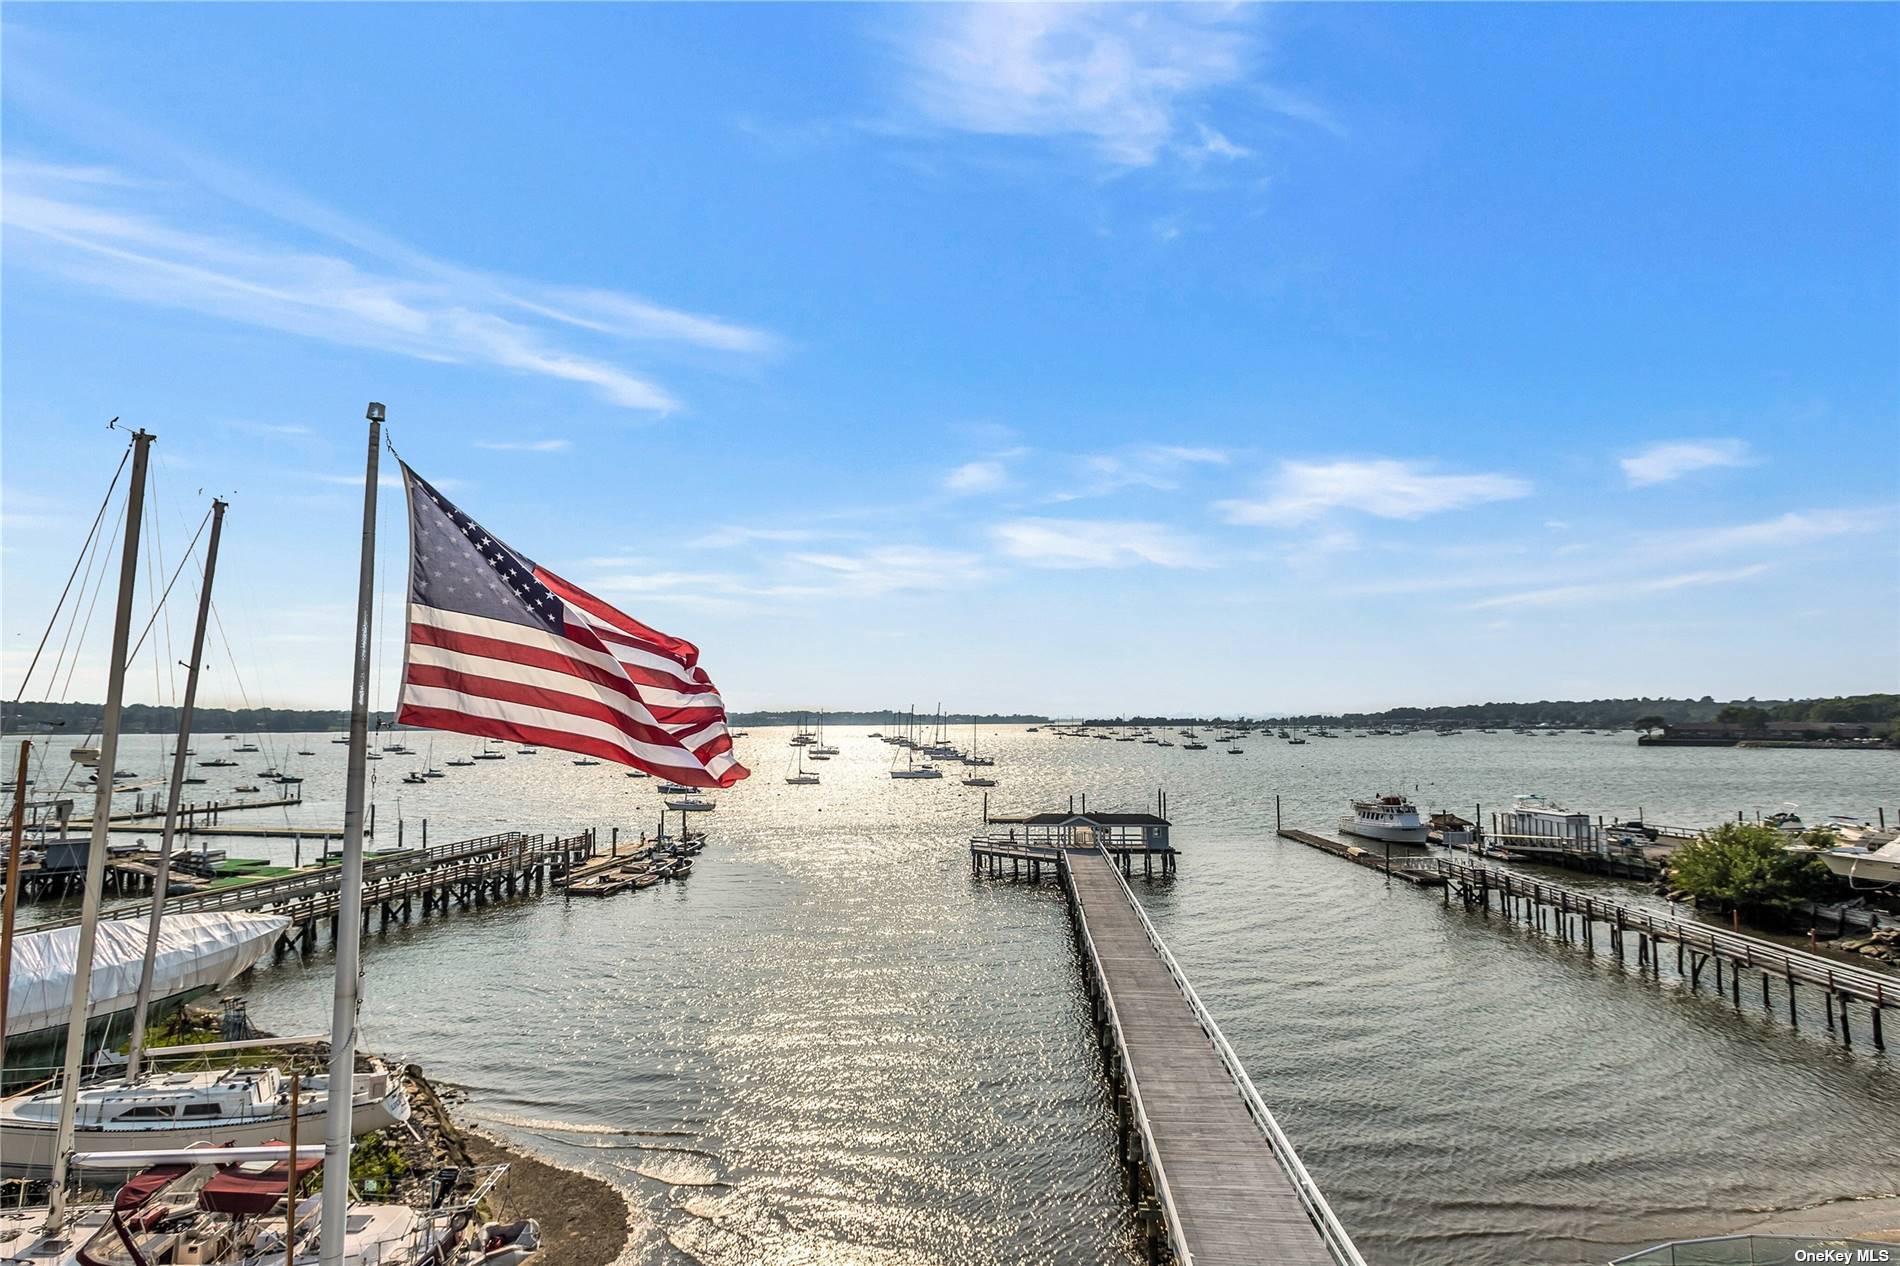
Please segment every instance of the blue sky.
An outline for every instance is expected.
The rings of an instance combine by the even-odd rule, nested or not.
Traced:
[[[1889,6],[940,7],[15,6],[4,17],[4,662],[12,695],[123,440],[102,425],[115,414],[159,433],[160,524],[173,555],[213,491],[232,497],[219,588],[239,673],[213,672],[206,700],[345,705],[365,400],[384,400],[400,452],[511,545],[663,629],[694,639],[733,706],[924,706],[1064,712],[1241,711],[1630,694],[1788,695],[1894,688],[1900,681],[1900,94],[1892,69],[1900,12]],[[103,615],[68,696],[98,698]],[[400,517],[390,499],[386,589],[400,592]],[[173,687],[142,669],[132,693],[161,699]]]

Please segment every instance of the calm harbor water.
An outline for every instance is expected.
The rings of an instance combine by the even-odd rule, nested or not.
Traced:
[[[690,881],[601,901],[542,899],[392,930],[366,952],[365,1040],[469,1091],[468,1115],[554,1158],[583,1164],[627,1187],[641,1214],[632,1261],[659,1264],[837,1263],[888,1266],[1132,1262],[1130,1218],[1113,1158],[1113,1116],[1087,1025],[1068,923],[1055,889],[972,880],[964,851],[984,794],[956,782],[890,781],[890,748],[849,728],[818,787],[786,787],[787,732],[757,729],[739,745],[755,776],[698,818],[712,838]],[[1432,807],[1501,809],[1514,793],[1537,792],[1591,812],[1695,824],[1797,804],[1810,819],[1900,802],[1900,761],[1893,754],[1636,748],[1633,736],[1416,735],[1248,745],[1244,755],[1067,739],[1010,727],[984,731],[982,747],[999,758],[998,810],[1055,808],[1086,792],[1092,807],[1140,808],[1165,786],[1183,859],[1178,880],[1136,889],[1372,1264],[1598,1263],[1655,1239],[1723,1232],[1760,1212],[1900,1192],[1900,1070],[1889,1056],[1830,1043],[1818,1015],[1797,1032],[1782,1019],[1620,977],[1614,966],[1271,836],[1275,794],[1291,823],[1329,830],[1349,795],[1402,787]],[[398,781],[422,756],[374,764],[381,847],[428,816],[432,843],[509,828],[549,832],[652,824],[655,783],[510,748],[509,756],[419,788]],[[247,991],[258,1023],[284,1034],[326,1027],[331,983],[323,958],[256,971]],[[304,806],[256,813],[259,824],[340,822],[343,749],[319,737],[289,763],[307,777]],[[160,739],[130,736],[119,766],[157,775]],[[290,845],[228,840],[232,855],[287,857]],[[446,735],[434,744],[435,765],[475,745]],[[229,745],[207,735],[199,759]]]

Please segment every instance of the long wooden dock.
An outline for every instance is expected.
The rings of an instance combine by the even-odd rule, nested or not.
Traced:
[[[1419,887],[1441,886],[1447,881],[1437,868],[1435,859],[1425,855],[1409,856],[1393,856],[1389,850],[1376,850],[1292,828],[1281,828],[1277,833],[1280,837],[1298,842],[1353,862]]]
[[[1446,902],[1455,892],[1466,907],[1490,915],[1495,894],[1497,911],[1596,952],[1599,935],[1619,962],[1627,962],[1629,937],[1635,937],[1635,959],[1639,974],[1660,978],[1664,945],[1674,944],[1675,972],[1697,992],[1705,970],[1711,969],[1715,994],[1740,1007],[1744,971],[1757,972],[1763,1009],[1773,1008],[1771,983],[1778,980],[1786,986],[1788,1021],[1798,1026],[1797,990],[1801,985],[1822,992],[1827,1024],[1848,1045],[1853,1044],[1849,1002],[1867,1007],[1874,1048],[1885,1050],[1883,1012],[1900,1008],[1900,977],[1874,968],[1846,963],[1745,934],[1668,916],[1494,866],[1439,858],[1434,864],[1447,881]]]
[[[1150,1260],[1159,1261],[1165,1248],[1181,1266],[1331,1266],[1364,1264],[1216,1024],[1118,872],[1118,864],[1097,848],[1062,849],[1054,859],[1069,906],[1091,998],[1093,1019],[1114,1082],[1122,1149]]]
[[[595,853],[594,832],[554,840],[512,831],[419,849],[402,850],[365,859],[365,912],[380,910],[385,927],[393,917],[408,921],[416,897],[421,896],[424,914],[449,908],[452,903],[468,907],[513,894],[531,883],[535,891]],[[342,869],[335,864],[309,866],[286,875],[171,894],[165,904],[165,914],[219,911],[273,911],[288,914],[294,922],[285,937],[311,943],[318,920],[334,917]],[[136,902],[110,908],[102,918],[144,917],[149,905]],[[78,923],[77,916],[34,924],[36,930]]]

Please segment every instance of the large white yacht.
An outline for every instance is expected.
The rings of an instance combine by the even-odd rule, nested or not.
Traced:
[[[1391,843],[1426,845],[1427,829],[1415,805],[1399,795],[1388,794],[1373,799],[1353,801],[1351,815],[1341,819],[1339,828],[1342,833]]]
[[[77,1094],[75,1149],[91,1153],[122,1151],[131,1154],[203,1141],[216,1145],[256,1146],[288,1136],[290,1112],[290,1080],[275,1067],[234,1067],[221,1070],[152,1073],[130,1084],[117,1080],[81,1087]],[[52,1086],[0,1099],[0,1134],[5,1136],[4,1170],[14,1173],[42,1173],[52,1168],[60,1107],[60,1090]],[[352,1133],[361,1135],[407,1119],[410,1106],[399,1079],[380,1060],[369,1059],[369,1071],[355,1074],[352,1114]],[[328,1076],[316,1073],[300,1081],[297,1117],[303,1138],[321,1138],[328,1104]]]

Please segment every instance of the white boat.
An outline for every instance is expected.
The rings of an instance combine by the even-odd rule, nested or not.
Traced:
[[[81,1086],[77,1096],[74,1148],[89,1153],[123,1152],[130,1157],[126,1169],[141,1168],[137,1153],[201,1142],[217,1145],[258,1146],[286,1137],[290,1126],[289,1079],[275,1067],[236,1067],[220,1070],[148,1073],[130,1085],[121,1079]],[[0,1133],[7,1139],[3,1167],[9,1173],[42,1173],[52,1168],[61,1092],[51,1088],[26,1092],[0,1100]],[[410,1108],[399,1079],[380,1061],[370,1059],[370,1071],[355,1074],[352,1101],[352,1134],[361,1135],[408,1119]],[[320,1138],[328,1105],[328,1075],[314,1074],[300,1080],[297,1120],[304,1137]]]
[[[306,1194],[321,1157],[321,1146],[302,1145],[293,1160],[287,1147],[255,1148],[234,1154],[216,1149],[155,1149],[139,1157],[143,1170],[122,1186],[101,1217],[88,1209],[65,1242],[69,1256],[61,1261],[28,1258],[36,1266],[62,1266],[63,1260],[97,1266],[313,1266],[329,1258],[320,1245],[320,1197]],[[540,1228],[532,1218],[506,1225],[478,1220],[478,1207],[507,1169],[506,1165],[475,1168],[473,1186],[427,1209],[400,1203],[348,1202],[337,1260],[356,1266],[521,1266],[540,1248]],[[200,1151],[217,1158],[194,1164]],[[98,1158],[80,1153],[88,1168]]]
[[[820,775],[816,772],[805,770],[803,763],[804,748],[797,749],[795,770],[786,775],[785,782],[790,785],[820,785]]]
[[[708,800],[697,798],[687,798],[683,799],[670,799],[663,802],[667,809],[680,812],[709,812],[715,810],[716,803]]]
[[[162,919],[154,963],[153,999],[177,1002],[222,986],[260,960],[291,923],[280,915],[244,913],[170,914]],[[7,1040],[10,1045],[57,1038],[64,1031],[73,999],[73,977],[80,927],[74,926],[16,933],[7,1004]],[[95,1023],[128,1010],[136,1002],[148,926],[144,917],[98,922],[88,1000],[89,1018]]]
[[[572,760],[572,764],[576,766],[599,766],[602,762],[596,759],[583,757]]]
[[[1356,800],[1352,803],[1353,815],[1341,819],[1339,829],[1342,833],[1385,842],[1422,845],[1427,844],[1427,829],[1416,806],[1401,796],[1388,794],[1369,800]]]
[[[890,770],[890,776],[894,779],[937,779],[942,777],[941,771],[932,765],[924,765]]]
[[[1849,880],[1850,886],[1886,886],[1900,883],[1900,834],[1895,834],[1881,843],[1871,831],[1863,834],[1859,842],[1825,850],[1820,853],[1821,859],[1833,873]]]

